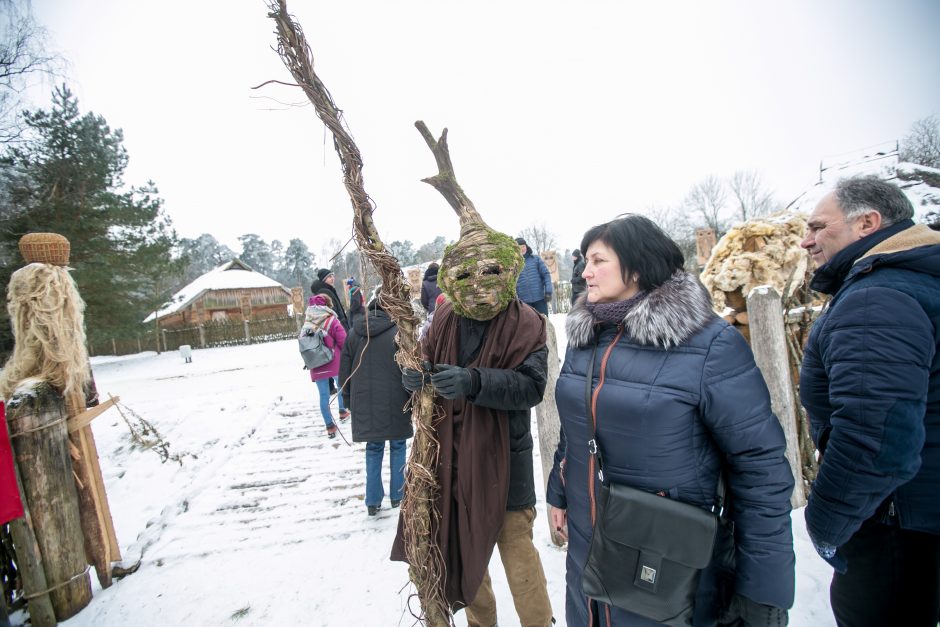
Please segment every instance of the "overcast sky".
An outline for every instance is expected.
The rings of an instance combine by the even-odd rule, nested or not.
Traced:
[[[583,231],[622,212],[679,203],[691,185],[712,173],[725,178],[740,169],[757,170],[785,203],[816,182],[820,160],[904,137],[913,121],[940,111],[940,3],[935,0],[845,0],[774,2],[475,1],[289,1],[288,9],[298,18],[311,44],[318,72],[341,109],[364,157],[366,189],[379,207],[374,218],[384,241],[410,239],[417,246],[440,234],[452,240],[459,234],[456,216],[438,193],[419,179],[436,174],[434,159],[412,124],[422,118],[436,136],[445,125],[458,179],[489,225],[513,235],[533,223],[545,222],[563,249],[577,246]],[[123,130],[130,161],[124,182],[137,185],[154,180],[180,236],[193,238],[207,231],[238,252],[237,236],[254,232],[268,241],[301,238],[318,254],[328,238],[348,239],[352,217],[336,155],[313,111],[296,87],[250,88],[270,79],[292,81],[274,50],[273,24],[262,0],[33,0],[37,19],[48,28],[52,46],[69,61],[68,79],[83,112],[92,110]]]

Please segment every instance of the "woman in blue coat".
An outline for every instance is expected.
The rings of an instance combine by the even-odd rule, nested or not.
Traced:
[[[562,428],[547,491],[554,526],[568,535],[566,619],[569,627],[654,625],[658,623],[632,612],[592,600],[582,593],[581,576],[593,530],[592,515],[599,493],[594,462],[586,443],[594,437],[586,403],[588,361],[594,357],[591,391],[598,444],[604,455],[605,481],[625,484],[708,509],[713,505],[722,468],[728,479],[727,513],[734,524],[733,560],[725,542],[701,577],[695,604],[694,625],[730,624],[735,625],[784,625],[794,592],[794,559],[790,515],[793,480],[785,455],[785,437],[771,409],[768,391],[748,346],[739,332],[713,313],[709,296],[695,277],[683,270],[683,257],[677,246],[653,223],[643,216],[627,215],[587,231],[579,248],[585,253],[587,290],[567,318],[568,349],[555,392]]]

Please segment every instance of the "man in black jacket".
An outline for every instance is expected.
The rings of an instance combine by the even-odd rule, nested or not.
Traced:
[[[585,291],[587,287],[586,280],[581,276],[585,269],[585,262],[580,250],[576,248],[572,252],[572,260],[573,266],[571,280],[571,303],[574,304],[579,295]]]
[[[332,302],[331,308],[336,312],[338,318],[344,329],[348,332],[351,328],[342,301],[334,287],[335,277],[332,271],[327,268],[322,268],[317,271],[317,279],[312,282],[311,287],[311,295],[324,294],[329,297]]]

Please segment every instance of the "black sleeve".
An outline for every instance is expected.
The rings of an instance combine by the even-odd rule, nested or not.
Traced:
[[[351,395],[351,390],[352,382],[349,378],[353,368],[353,362],[358,344],[358,336],[354,334],[350,334],[342,349],[339,372],[339,382],[342,387],[341,392],[343,396],[344,404],[348,405]]]
[[[540,403],[543,397],[546,384],[547,362],[548,348],[544,345],[528,355],[522,364],[512,369],[484,368],[474,368],[480,379],[480,388],[476,395],[468,399],[474,404],[494,409],[507,410],[524,410],[529,409]]]

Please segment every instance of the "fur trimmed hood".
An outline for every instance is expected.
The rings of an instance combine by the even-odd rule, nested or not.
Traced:
[[[643,345],[652,345],[668,348],[679,345],[703,328],[716,317],[707,291],[693,275],[679,270],[665,283],[650,291],[648,295],[627,313],[623,322],[625,330],[634,341]],[[566,322],[566,329],[570,344],[577,349],[587,346],[593,339],[597,322],[586,306],[586,292],[579,297]]]

